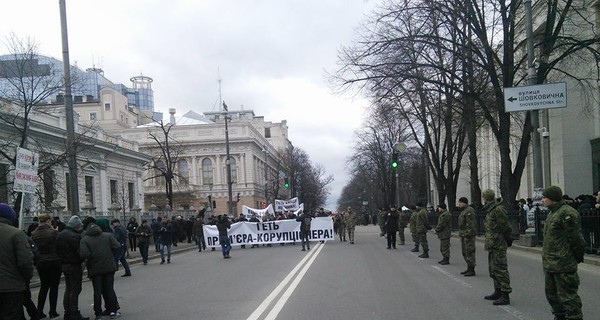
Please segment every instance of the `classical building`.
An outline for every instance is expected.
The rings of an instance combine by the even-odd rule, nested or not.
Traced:
[[[122,213],[133,214],[144,206],[142,175],[143,165],[149,161],[149,157],[139,151],[137,142],[125,140],[121,137],[108,135],[104,130],[81,125],[75,116],[75,128],[77,140],[78,191],[80,212],[84,215],[118,215]],[[45,106],[41,108],[37,108],[29,115],[28,140],[27,149],[40,154],[42,164],[53,163],[49,170],[45,170],[40,176],[41,180],[36,195],[23,206],[30,216],[49,211],[57,215],[61,213],[67,215],[70,208],[67,200],[69,192],[68,180],[69,170],[64,158],[66,142],[66,119],[64,106]],[[11,123],[22,123],[22,118],[16,115],[22,108],[5,102],[1,104],[0,138],[4,152],[10,156],[15,154],[21,134]],[[6,158],[0,158],[0,202],[12,203],[16,196],[11,190],[14,168]]]

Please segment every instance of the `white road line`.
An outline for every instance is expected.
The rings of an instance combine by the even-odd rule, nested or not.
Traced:
[[[324,245],[317,242],[316,248],[313,248],[313,251],[309,251],[309,252],[290,272],[282,281],[257,308],[246,320],[257,320],[271,303],[275,298],[291,280],[298,271],[311,257],[315,255],[318,250]]]
[[[532,319],[528,317],[521,312],[509,306],[500,306],[500,308],[501,308],[516,318],[522,320],[532,320]]]
[[[266,317],[265,320],[276,320],[277,316],[289,298],[292,294],[299,283],[314,261],[324,246],[320,246],[312,256],[306,265],[302,269],[302,270],[296,277],[282,296]]]
[[[472,288],[472,285],[458,278],[452,274],[441,268],[437,266],[434,266],[432,265],[433,268],[437,270],[451,279],[455,281],[461,285],[468,288]]]

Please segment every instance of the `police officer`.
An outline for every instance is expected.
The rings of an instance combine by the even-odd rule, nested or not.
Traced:
[[[486,212],[485,221],[485,248],[488,252],[488,256],[490,277],[493,279],[494,287],[494,293],[484,297],[487,300],[494,300],[493,305],[506,305],[510,304],[509,294],[513,291],[510,285],[510,276],[508,270],[506,253],[508,247],[505,235],[510,233],[511,229],[509,223],[506,208],[499,202],[495,198],[495,193],[490,189],[485,189],[482,194],[482,199],[484,203],[482,210]]]
[[[545,290],[546,298],[551,307],[556,319],[583,319],[581,308],[583,304],[578,294],[579,278],[577,272],[578,268],[577,264],[583,261],[585,245],[585,241],[582,235],[580,217],[578,212],[562,200],[562,190],[556,186],[550,186],[543,191],[542,204],[550,210],[544,225],[544,237],[542,258],[545,277]]]
[[[461,245],[463,258],[467,264],[467,270],[460,273],[466,276],[475,276],[475,272],[474,268],[476,264],[476,258],[475,253],[476,249],[475,244],[476,229],[475,224],[475,212],[473,208],[468,205],[468,199],[462,196],[459,200],[459,207],[461,212],[458,218],[459,234]]]
[[[437,210],[439,214],[438,221],[433,233],[436,233],[440,241],[440,251],[442,256],[442,260],[438,261],[439,264],[444,265],[448,265],[450,256],[450,246],[451,228],[450,221],[451,223],[451,218],[450,214],[447,210],[446,204],[442,203],[437,206]]]

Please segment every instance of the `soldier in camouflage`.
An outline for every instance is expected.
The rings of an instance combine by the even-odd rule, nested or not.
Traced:
[[[406,228],[408,221],[408,217],[405,211],[399,211],[398,227],[399,239],[399,245],[405,245],[405,240],[406,242],[404,231],[405,227]]]
[[[409,209],[411,210],[411,214],[409,220],[411,236],[415,246],[411,251],[412,252],[419,252],[419,247],[420,245],[418,236],[416,226],[417,213],[418,211],[416,206],[411,204],[410,206],[409,204]]]
[[[387,213],[381,208],[378,209],[377,217],[377,221],[380,228],[380,235],[382,238],[385,234],[386,218]]]
[[[429,258],[428,252],[429,250],[428,245],[427,234],[428,230],[432,230],[428,220],[428,214],[427,210],[422,203],[417,203],[417,207],[418,211],[416,219],[416,231],[418,236],[419,242],[423,249],[423,254],[419,255],[419,258]]]
[[[442,256],[442,260],[438,261],[439,264],[444,265],[449,265],[450,251],[451,225],[451,218],[450,214],[447,209],[447,207],[444,203],[440,203],[437,208],[438,213],[440,213],[437,224],[433,232],[436,233],[440,241],[440,249]]]
[[[512,291],[508,269],[506,253],[508,247],[505,235],[510,233],[511,228],[508,220],[507,211],[503,205],[495,199],[495,192],[489,189],[485,189],[482,194],[482,199],[484,203],[482,210],[486,212],[485,221],[485,248],[488,252],[489,272],[494,284],[494,293],[485,297],[486,300],[494,300],[493,305],[506,305],[510,304],[510,300],[509,295]]]
[[[353,211],[351,207],[348,207],[348,210],[344,218],[344,220],[346,228],[348,235],[348,239],[352,245],[353,243],[354,245],[354,236],[356,224],[358,223],[359,219],[359,217],[357,213]]]
[[[338,227],[338,235],[340,239],[341,242],[345,242],[346,240],[346,234],[345,215],[343,211],[336,216]]]
[[[459,207],[461,212],[458,218],[459,234],[461,245],[463,258],[467,264],[467,270],[460,273],[466,276],[475,276],[475,271],[474,269],[476,264],[475,245],[476,228],[475,225],[475,212],[473,208],[468,205],[468,199],[462,196],[459,200]]]
[[[579,263],[583,261],[585,246],[585,241],[582,235],[581,224],[579,213],[562,200],[562,190],[555,186],[550,186],[543,191],[542,204],[550,210],[544,225],[543,251],[542,255],[545,278],[545,292],[546,298],[551,307],[556,319],[583,319],[582,312],[582,303],[578,293],[578,289],[580,281],[577,272]]]

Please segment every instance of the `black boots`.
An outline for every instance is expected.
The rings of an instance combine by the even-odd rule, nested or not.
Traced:
[[[419,252],[419,246],[415,246],[411,251],[412,252]]]
[[[501,292],[501,294],[500,298],[499,298],[493,302],[493,305],[509,305],[510,303],[509,293],[507,292]]]
[[[495,289],[494,293],[493,293],[490,295],[484,297],[484,299],[489,300],[495,300],[499,299],[501,295],[501,291],[499,289]]]
[[[424,251],[423,254],[422,254],[417,257],[422,258],[429,258],[428,251]]]
[[[477,275],[476,274],[474,270],[474,267],[468,267],[468,269],[463,273],[462,274],[467,277],[473,276]]]
[[[441,260],[437,262],[441,265],[448,265],[449,263],[449,257],[445,257]]]

